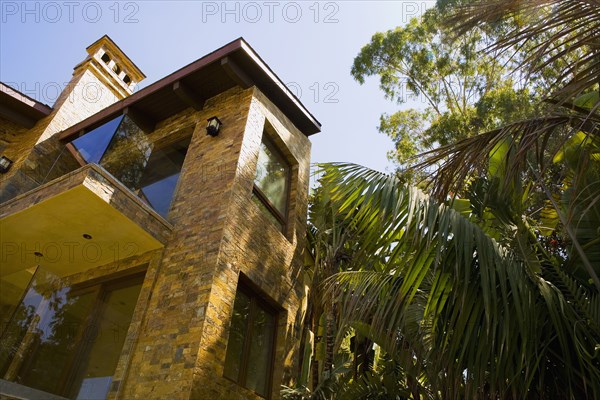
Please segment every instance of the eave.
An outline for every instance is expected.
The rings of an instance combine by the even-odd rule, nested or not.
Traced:
[[[52,112],[52,108],[20,92],[1,82],[0,83],[0,116],[16,124],[28,129],[32,128],[37,121],[47,116]]]
[[[292,121],[297,128],[307,136],[320,132],[321,125],[264,62],[243,38],[239,38],[186,66],[132,95],[114,104],[60,133],[60,139],[68,140],[94,128],[124,113],[135,115],[149,130],[157,123],[190,107],[201,109],[206,100],[237,85],[245,88],[255,85]]]

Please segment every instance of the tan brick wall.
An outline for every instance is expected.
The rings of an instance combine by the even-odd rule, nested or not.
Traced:
[[[19,125],[0,117],[0,154],[5,156],[12,160],[14,163],[10,171],[16,170],[22,161],[27,155],[30,150],[37,139],[36,133],[24,128]],[[2,179],[2,175],[0,175],[0,180]]]
[[[200,352],[194,378],[193,398],[249,399],[259,397],[223,377],[223,371],[228,335],[228,330],[240,272],[244,274],[268,296],[284,309],[279,316],[272,393],[272,398],[279,398],[280,384],[289,384],[292,371],[295,365],[299,341],[299,334],[296,319],[300,304],[302,261],[301,253],[304,247],[309,169],[310,143],[306,137],[293,126],[259,90],[255,88],[246,126],[230,202],[227,211],[227,220],[207,311]],[[290,211],[287,237],[268,219],[251,199],[259,147],[266,118],[273,127],[277,136],[272,138],[283,152],[299,165],[294,170],[289,200]]]
[[[281,382],[289,383],[297,353],[299,332],[296,323],[302,292],[301,278],[308,189],[310,141],[255,88],[244,90],[234,88],[208,101],[202,112],[188,110],[160,124],[154,135],[158,137],[164,132],[176,131],[193,120],[198,122],[184,166],[169,218],[174,226],[173,236],[166,247],[149,310],[131,361],[131,368],[121,388],[122,398],[169,399],[246,399],[259,397],[223,377],[223,371],[230,320],[240,271],[286,311],[280,312],[272,398],[278,398]],[[290,194],[290,221],[287,237],[278,230],[252,201],[252,188],[265,117],[277,133],[275,141],[288,157],[298,165]],[[207,136],[204,128],[206,119],[216,114],[223,122],[222,132],[215,138]]]
[[[227,208],[251,99],[252,91],[234,88],[207,101],[203,110],[197,113],[189,109],[159,124],[156,132],[152,134],[158,136],[179,130],[192,122],[197,124],[183,167],[169,217],[174,227],[173,236],[165,248],[156,287],[149,306],[149,313],[132,357],[131,368],[121,390],[122,398],[159,399],[189,399],[192,387],[192,375],[199,362],[199,352],[200,342],[204,329],[203,325],[227,214]],[[206,135],[206,120],[216,114],[224,124],[220,134],[215,138]]]
[[[94,72],[93,67],[77,70],[70,83],[61,94],[55,103],[53,113],[49,116],[52,119],[46,124],[37,123],[35,129],[42,131],[37,143],[47,139],[53,135],[66,129],[114,103],[123,97],[119,97],[103,83]]]

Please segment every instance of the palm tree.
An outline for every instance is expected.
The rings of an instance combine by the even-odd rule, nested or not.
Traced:
[[[366,325],[368,335],[383,348],[388,359],[395,360],[405,370],[395,375],[397,380],[413,398],[598,398],[600,394],[600,299],[596,291],[578,282],[542,251],[523,253],[500,244],[469,218],[476,218],[458,201],[453,208],[437,201],[414,188],[405,188],[396,177],[351,164],[329,164],[322,166],[326,172],[323,187],[331,196],[333,205],[361,238],[361,250],[353,254],[353,270],[338,273],[327,281],[327,292],[339,306],[341,326]],[[373,254],[386,258],[385,267],[380,270],[360,270],[358,266],[370,264]],[[375,393],[374,379],[353,382],[345,391],[353,392],[353,385],[364,386],[368,380],[370,394]],[[414,391],[415,379],[423,389]],[[523,235],[526,240],[535,240],[531,235]]]
[[[509,21],[519,27],[502,36],[490,49],[507,52],[524,47],[532,49],[523,60],[521,68],[530,75],[542,74],[550,68],[555,78],[546,97],[545,113],[533,119],[517,121],[504,127],[433,150],[425,155],[426,160],[415,166],[415,170],[425,171],[436,165],[435,173],[431,175],[431,193],[441,200],[449,193],[461,191],[467,181],[488,169],[490,160],[496,150],[503,145],[509,146],[503,161],[504,181],[518,182],[525,176],[549,205],[558,222],[554,230],[570,248],[571,267],[585,270],[584,275],[600,291],[600,232],[592,232],[600,223],[600,192],[597,149],[600,138],[599,90],[600,62],[600,2],[596,0],[541,0],[537,1],[490,1],[472,2],[458,10],[448,23],[455,27],[457,35],[482,24],[495,24]],[[562,157],[566,152],[576,156],[569,160]]]
[[[310,223],[307,230],[307,244],[305,262],[305,281],[310,290],[308,291],[306,312],[302,322],[301,357],[296,388],[285,388],[284,397],[291,399],[327,399],[334,393],[339,373],[339,367],[343,365],[334,349],[336,332],[338,328],[336,304],[324,301],[323,282],[335,274],[345,269],[353,248],[353,232],[332,206],[328,194],[318,188],[312,195],[310,200],[309,217]]]
[[[600,149],[599,80],[600,72],[600,6],[597,0],[469,1],[450,22],[459,34],[478,25],[508,21],[520,28],[510,31],[493,46],[493,50],[510,51],[526,46],[532,49],[522,61],[522,69],[532,76],[552,68],[555,79],[547,96],[544,114],[434,150],[415,169],[430,173],[428,196],[417,189],[403,186],[397,176],[387,175],[351,164],[323,164],[322,190],[330,200],[329,206],[355,237],[352,255],[344,270],[326,279],[325,301],[337,304],[338,344],[351,328],[380,346],[378,365],[360,376],[344,375],[337,385],[339,398],[499,398],[506,399],[600,398]]]

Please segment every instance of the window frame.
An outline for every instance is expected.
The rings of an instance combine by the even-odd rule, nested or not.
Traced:
[[[286,156],[273,141],[268,135],[265,128],[261,140],[261,144],[264,144],[271,152],[275,153],[278,157],[284,161],[287,167],[287,173],[285,179],[285,191],[284,195],[285,199],[285,213],[283,213],[275,207],[275,205],[269,200],[267,196],[257,185],[255,181],[253,181],[253,193],[257,198],[275,218],[280,223],[282,232],[286,232],[288,223],[290,203],[290,195],[292,179],[292,164]],[[254,178],[256,179],[256,170]]]
[[[274,369],[276,357],[276,346],[279,329],[278,325],[279,323],[280,311],[274,306],[259,292],[251,287],[251,284],[241,277],[235,293],[234,304],[240,291],[250,299],[250,310],[248,319],[245,322],[244,343],[239,368],[238,377],[234,378],[225,374],[225,368],[223,371],[223,377],[252,392],[258,396],[268,400],[272,398]],[[248,367],[250,363],[250,353],[253,334],[253,322],[257,309],[261,309],[270,314],[273,318],[273,322],[272,339],[270,353],[269,367],[265,374],[267,374],[266,385],[267,389],[265,395],[260,394],[246,386],[247,382]],[[231,334],[231,322],[233,318],[233,304],[230,320],[227,344],[229,348],[229,337]],[[227,347],[226,349],[225,361],[227,357]]]
[[[140,291],[133,309],[130,322],[125,335],[129,332],[134,315],[139,302],[139,297],[143,288],[145,277],[147,270],[116,278],[106,277],[95,282],[83,282],[73,287],[77,290],[95,292],[95,297],[94,302],[85,323],[79,328],[78,335],[78,339],[75,347],[61,379],[61,393],[68,397],[77,395],[75,385],[77,382],[79,370],[85,362],[88,362],[94,341],[86,338],[86,336],[91,334],[94,339],[99,326],[99,322],[104,315],[105,307],[104,301],[105,301],[110,292],[123,288],[139,284],[140,286]],[[120,348],[118,359],[122,356],[123,348]],[[126,344],[124,339],[123,347]]]

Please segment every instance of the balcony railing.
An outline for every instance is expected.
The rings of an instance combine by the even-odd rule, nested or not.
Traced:
[[[24,164],[0,189],[0,202],[4,202],[73,171],[89,163],[98,164],[142,199],[165,218],[169,210],[181,169],[191,137],[173,142],[154,143],[128,116],[120,116],[65,144],[53,138],[47,140],[35,146],[32,152]]]

